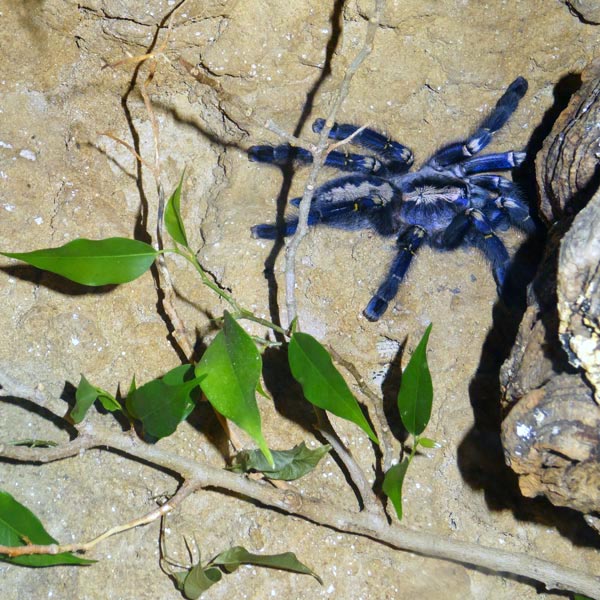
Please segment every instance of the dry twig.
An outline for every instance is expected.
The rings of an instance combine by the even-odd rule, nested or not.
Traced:
[[[189,489],[207,489],[226,490],[274,509],[298,516],[319,525],[351,534],[363,536],[398,549],[487,569],[499,573],[506,573],[544,584],[547,589],[569,590],[600,600],[600,578],[522,553],[504,551],[427,532],[411,530],[398,524],[389,525],[384,516],[367,512],[356,513],[302,495],[291,490],[283,491],[216,467],[189,459],[121,433],[99,428],[88,423],[82,426],[83,443],[78,439],[56,447],[45,449],[0,445],[0,458],[32,463],[49,462],[79,455],[83,448],[115,449],[131,457],[179,474],[187,481],[192,482]],[[30,553],[56,553],[65,551],[70,545],[43,548]],[[0,554],[7,554],[11,548],[0,546]]]
[[[375,0],[375,8],[373,16],[369,20],[363,46],[346,71],[319,138],[319,142],[312,152],[314,157],[312,167],[306,182],[302,198],[299,205],[297,229],[286,248],[285,262],[286,302],[288,325],[297,317],[296,286],[296,271],[297,253],[303,239],[308,232],[308,215],[318,176],[326,159],[329,133],[335,121],[337,114],[349,91],[351,80],[372,50],[374,39],[380,23],[385,4],[385,0]]]
[[[363,395],[368,399],[368,406],[372,409],[375,416],[373,423],[377,436],[379,440],[383,457],[383,466],[385,472],[394,464],[394,445],[392,432],[387,424],[387,420],[384,412],[382,399],[372,391],[354,364],[340,355],[333,347],[329,347],[328,349],[333,359],[351,374]]]

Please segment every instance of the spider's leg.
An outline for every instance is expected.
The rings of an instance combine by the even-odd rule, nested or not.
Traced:
[[[251,161],[278,165],[283,166],[293,161],[297,161],[304,164],[310,164],[313,160],[312,154],[308,151],[302,148],[294,147],[288,144],[278,146],[262,145],[251,146],[248,150],[248,156]]]
[[[505,170],[509,170],[521,165],[526,157],[526,152],[511,152],[488,154],[483,156],[471,158],[461,163],[459,168],[464,175],[471,175],[488,171]]]
[[[492,265],[492,269],[499,293],[500,293],[505,279],[507,265],[509,261],[509,256],[506,248],[500,238],[495,235],[491,223],[479,209],[470,209],[466,211],[473,226],[470,231],[474,235],[468,235],[473,243],[481,248]]]
[[[249,147],[248,156],[251,161],[285,166],[293,161],[303,164],[313,164],[313,155],[307,150],[286,144],[278,146],[260,145]],[[382,163],[374,157],[336,151],[332,151],[326,156],[325,165],[344,171],[370,174],[375,173],[381,169]]]
[[[398,239],[399,250],[397,255],[392,264],[386,279],[380,286],[375,294],[363,312],[366,318],[371,321],[376,321],[383,315],[387,308],[390,301],[396,296],[399,286],[403,279],[410,265],[413,256],[424,240],[426,233],[424,229],[418,226],[412,226],[400,235]]]
[[[364,197],[359,199],[347,200],[342,202],[316,203],[312,205],[308,215],[308,226],[323,224],[349,229],[355,229],[363,225],[356,213],[367,213],[373,209],[379,209],[384,207],[379,198]],[[285,237],[294,234],[297,228],[298,218],[287,219],[281,228],[274,224],[259,224],[251,228],[253,237],[264,239],[275,239],[281,236]]]
[[[471,220],[467,211],[457,214],[443,233],[442,240],[442,248],[452,249],[457,248],[463,241],[467,232],[471,226]]]
[[[370,128],[366,128],[356,134],[360,127],[348,124],[339,124],[335,123],[331,129],[328,138],[340,141],[354,135],[351,142],[355,144],[371,150],[385,160],[396,173],[407,169],[413,164],[413,155],[410,149],[382,134]],[[321,132],[325,124],[325,119],[316,119],[313,124],[313,131],[317,133]]]
[[[460,162],[478,153],[489,144],[494,133],[503,127],[517,107],[520,99],[525,95],[528,87],[527,81],[523,77],[519,77],[513,81],[499,100],[494,109],[473,135],[470,136],[467,140],[450,144],[444,147],[434,154],[427,163],[435,167],[443,167]]]
[[[251,228],[252,237],[259,239],[265,239],[274,240],[282,237],[286,237],[294,234],[297,228],[298,219],[291,219],[286,221],[281,227],[275,224],[264,223],[256,225]]]
[[[531,217],[528,205],[523,202],[517,195],[507,196],[509,195],[503,195],[498,197],[494,200],[494,204],[498,211],[507,215],[510,222],[526,232],[531,234],[537,232],[537,227],[534,221]]]
[[[517,186],[506,178],[496,175],[478,175],[467,178],[469,182],[480,188],[496,193],[496,197],[492,198],[488,195],[482,208],[486,213],[494,226],[498,226],[506,217],[511,224],[529,233],[535,233],[537,227],[530,214],[529,206],[522,196]]]
[[[508,191],[514,187],[514,183],[505,177],[500,175],[490,174],[481,174],[467,177],[469,182],[490,191],[503,193]]]
[[[382,162],[374,157],[351,153],[347,153],[339,151],[331,151],[326,155],[325,165],[342,171],[353,172],[368,174],[374,174],[381,170],[382,166]]]

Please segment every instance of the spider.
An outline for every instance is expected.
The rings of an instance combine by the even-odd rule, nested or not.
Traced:
[[[371,151],[373,156],[336,151],[330,151],[324,164],[350,174],[330,180],[315,190],[308,218],[308,225],[322,224],[348,230],[370,227],[383,236],[396,236],[398,249],[387,276],[363,312],[368,320],[377,321],[385,312],[390,302],[395,296],[417,250],[424,244],[440,250],[451,250],[462,244],[480,248],[490,263],[500,293],[503,285],[510,256],[504,244],[495,232],[507,230],[510,224],[531,233],[536,228],[530,217],[528,206],[514,183],[503,176],[486,172],[510,170],[521,165],[525,158],[525,152],[506,152],[475,156],[491,142],[494,133],[504,126],[527,91],[528,85],[524,78],[518,77],[507,89],[494,108],[473,135],[464,140],[446,145],[432,155],[422,167],[412,173],[413,154],[408,148],[372,129],[363,129],[347,124],[334,124],[329,134],[330,139],[343,140],[353,135],[352,143]],[[288,145],[272,146],[259,145],[249,148],[249,160],[283,166],[293,161],[309,165],[314,158],[309,151]],[[296,231],[298,218],[288,218],[281,225],[261,224],[252,227],[254,237],[268,239],[291,235]],[[325,125],[324,119],[316,119],[312,130],[319,134]],[[290,203],[298,207],[300,199],[295,197]]]

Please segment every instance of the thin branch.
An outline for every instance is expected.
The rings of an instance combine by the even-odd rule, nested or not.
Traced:
[[[199,487],[193,480],[186,480],[172,497],[158,508],[151,511],[145,515],[120,525],[111,528],[95,538],[85,543],[56,544],[46,545],[27,544],[22,546],[8,546],[0,545],[0,555],[11,557],[45,554],[53,555],[68,552],[86,553],[105,540],[113,536],[135,528],[149,524],[162,517],[176,508]]]
[[[510,574],[544,584],[548,590],[555,589],[580,593],[596,600],[600,600],[600,578],[574,569],[532,557],[528,554],[500,550],[423,531],[413,530],[395,523],[390,526],[384,517],[367,512],[355,513],[289,490],[284,491],[278,490],[264,483],[255,482],[245,477],[178,455],[119,432],[105,431],[94,432],[93,426],[85,424],[83,430],[95,447],[102,449],[112,448],[132,457],[180,474],[184,479],[193,481],[196,488],[208,488],[228,491],[277,510],[296,515],[316,524],[340,531],[369,538],[378,543],[383,543],[398,549],[486,569],[497,573]],[[0,457],[29,462],[48,462],[43,455],[50,452],[56,453],[58,449],[20,448],[4,445],[0,451]],[[78,450],[70,449],[71,442],[62,446],[63,456],[78,454]]]
[[[135,157],[138,162],[147,167],[150,171],[154,172],[153,166],[142,158],[132,145],[119,138],[110,132],[98,132],[97,135],[107,137],[111,139],[117,143],[123,146]]]
[[[389,427],[387,421],[383,408],[383,402],[381,398],[372,391],[354,364],[343,357],[332,347],[327,347],[334,360],[348,371],[352,376],[363,395],[369,400],[368,405],[373,411],[375,417],[373,424],[380,442],[383,456],[383,463],[384,471],[387,471],[393,464],[394,455],[393,440],[393,436]]]
[[[162,179],[162,169],[160,155],[160,143],[158,122],[148,93],[148,87],[152,81],[157,63],[153,60],[150,64],[150,73],[142,85],[140,91],[151,125],[154,144],[154,164],[152,170],[154,176],[157,196],[158,200],[155,244],[158,250],[164,250],[164,220],[165,194]],[[162,253],[157,259],[157,263],[161,281],[160,287],[163,293],[162,305],[173,328],[172,336],[189,361],[193,360],[194,345],[187,332],[183,321],[180,317],[174,303],[175,293],[171,275],[165,257]]]
[[[313,162],[298,209],[298,224],[295,232],[286,248],[285,257],[285,274],[286,304],[288,325],[292,323],[297,317],[296,282],[296,273],[297,253],[303,239],[308,232],[308,217],[312,200],[317,183],[318,176],[325,162],[328,151],[328,138],[338,112],[349,92],[351,80],[372,50],[373,42],[382,17],[385,4],[384,0],[375,0],[375,9],[373,17],[369,20],[363,46],[346,71],[319,138],[317,146],[312,150]],[[368,484],[363,471],[349,454],[341,447],[338,456],[345,462],[350,476],[361,494],[367,510],[381,512],[378,503],[373,500],[374,495]],[[331,442],[333,446],[333,437]]]
[[[287,318],[290,324],[297,316],[296,285],[296,271],[297,253],[303,239],[308,232],[308,215],[318,176],[326,160],[327,152],[328,137],[339,110],[348,94],[351,80],[372,50],[374,39],[380,23],[385,4],[385,0],[375,0],[375,9],[374,14],[369,20],[363,46],[346,71],[324,126],[320,134],[319,141],[313,152],[313,164],[305,185],[304,191],[299,205],[297,229],[286,248],[285,261],[285,279]]]
[[[166,30],[166,35],[162,43],[154,51],[140,55],[129,56],[116,62],[104,65],[101,69],[110,68],[117,68],[124,65],[138,65],[146,61],[155,60],[161,56],[163,56],[167,48],[172,31],[175,16],[180,12],[187,0],[182,0],[176,7],[172,9],[170,16],[169,14]]]
[[[363,502],[365,510],[376,515],[384,515],[383,509],[366,477],[364,472],[358,464],[350,452],[342,442],[331,424],[326,413],[322,410],[315,407],[315,412],[317,416],[317,426],[319,431],[325,439],[332,447],[346,468],[352,481],[356,486]]]
[[[326,153],[328,154],[333,151],[347,144],[352,142],[353,139],[361,133],[367,128],[369,127],[369,124],[366,124],[355,130],[355,131],[347,137],[334,143],[328,145],[326,149]]]
[[[85,451],[98,446],[97,439],[82,433],[72,441],[62,444],[45,448],[46,452],[41,453],[37,452],[40,448],[25,446],[15,446],[8,442],[0,443],[0,458],[8,459],[25,463],[44,464],[61,460],[83,454]]]
[[[301,139],[290,134],[274,122],[274,121],[270,119],[261,125],[266,129],[274,133],[293,147],[299,147],[310,151],[311,153],[316,151],[316,146],[313,144],[306,143]]]

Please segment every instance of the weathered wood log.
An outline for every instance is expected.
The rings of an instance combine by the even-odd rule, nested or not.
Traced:
[[[568,215],[573,215],[585,205],[599,184],[600,172],[598,168],[600,123],[600,58],[592,62],[581,74],[582,84],[579,90],[572,97],[566,110],[561,113],[536,159],[536,176],[540,197],[540,214],[551,224]]]
[[[540,210],[547,221],[553,224],[549,234],[544,258],[528,291],[528,305],[520,326],[514,346],[500,373],[505,415],[501,432],[506,461],[518,475],[521,491],[528,497],[543,495],[556,505],[570,507],[585,514],[589,524],[597,528],[600,506],[600,193],[598,189],[600,146],[600,61],[595,61],[582,75],[583,85],[559,119],[535,162],[541,198]]]

